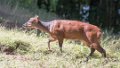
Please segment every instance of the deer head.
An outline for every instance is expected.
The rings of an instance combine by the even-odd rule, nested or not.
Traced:
[[[38,26],[39,20],[40,22],[39,16],[36,16],[31,18],[24,24],[23,25],[24,28],[32,29],[36,29],[37,24]]]

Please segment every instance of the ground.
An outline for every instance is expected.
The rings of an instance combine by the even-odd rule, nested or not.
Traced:
[[[59,49],[58,43],[56,42],[51,43],[52,52],[48,51],[47,44],[48,38],[48,34],[43,34],[45,33],[40,34],[40,35],[38,38],[34,32],[34,30],[29,32],[25,32],[24,30],[16,29],[17,28],[11,29],[7,29],[4,27],[0,27],[0,46],[1,50],[0,57],[0,64],[1,68],[103,68],[119,68],[120,66],[120,37],[116,35],[112,35],[112,34],[106,31],[103,32],[105,32],[102,38],[101,39],[101,43],[102,47],[106,50],[107,56],[107,58],[103,58],[100,53],[96,51],[93,56],[92,56],[88,62],[84,62],[84,59],[85,61],[87,55],[90,53],[90,49],[85,46],[82,45],[84,44],[77,43],[73,41],[71,43],[71,40],[64,40],[63,48],[63,52],[61,53]],[[8,53],[9,52],[11,53]]]

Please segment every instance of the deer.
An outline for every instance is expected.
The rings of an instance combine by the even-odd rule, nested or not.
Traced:
[[[51,50],[50,45],[50,43],[57,40],[59,44],[60,51],[62,52],[62,48],[64,39],[80,40],[82,42],[89,48],[90,48],[90,52],[91,51],[87,57],[85,58],[87,58],[86,61],[88,61],[88,59],[92,56],[96,49],[99,53],[101,53],[103,57],[106,57],[106,52],[100,44],[100,40],[102,33],[101,29],[98,27],[89,23],[79,21],[75,20],[54,20],[47,22],[41,21],[39,17],[40,16],[36,16],[31,18],[28,21],[22,25],[24,26],[22,27],[32,29],[37,29],[41,31],[46,32],[48,33],[50,37],[48,41],[48,50]]]

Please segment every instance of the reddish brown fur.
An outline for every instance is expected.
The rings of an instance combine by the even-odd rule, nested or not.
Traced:
[[[106,53],[104,49],[100,46],[100,42],[101,34],[102,34],[101,29],[96,26],[91,24],[78,21],[72,20],[54,20],[50,22],[49,21],[49,26],[47,26],[43,25],[38,17],[35,17],[31,18],[28,22],[23,25],[30,28],[35,28],[46,32],[50,34],[51,37],[48,42],[48,47],[50,51],[50,42],[57,40],[58,40],[60,49],[61,52],[62,50],[62,46],[64,38],[65,39],[76,39],[84,42],[91,50],[91,52],[88,57],[92,55],[96,49],[98,51],[105,57],[106,57]],[[32,26],[28,26],[28,24],[30,25]]]

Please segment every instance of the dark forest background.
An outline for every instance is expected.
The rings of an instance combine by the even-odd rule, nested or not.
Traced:
[[[11,8],[9,9],[18,8],[26,9],[31,12],[28,13],[35,15],[36,14],[41,16],[39,17],[44,17],[44,20],[47,19],[47,16],[41,14],[44,13],[49,13],[57,15],[53,17],[56,17],[52,19],[56,19],[58,18],[62,19],[66,19],[77,20],[88,22],[92,24],[96,25],[104,29],[113,30],[114,33],[120,32],[120,27],[119,29],[120,25],[120,0],[0,0],[0,5],[7,5]],[[33,15],[27,15],[29,16],[25,16],[21,17],[21,20],[23,20],[32,16]],[[0,17],[4,17],[3,13],[1,14],[2,9],[0,9]],[[54,16],[50,15],[48,16],[52,17]],[[4,7],[3,10],[5,10]],[[19,16],[22,14],[18,15]],[[25,15],[24,13],[23,15]],[[17,18],[16,16],[15,18]],[[27,18],[24,18],[25,17]]]

